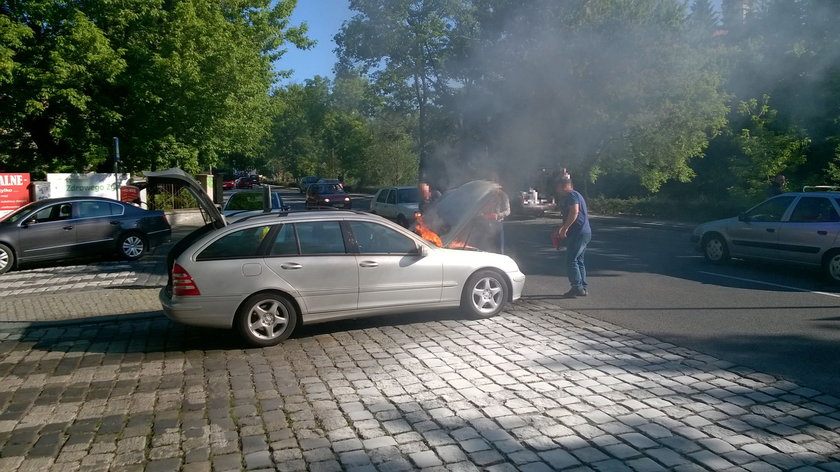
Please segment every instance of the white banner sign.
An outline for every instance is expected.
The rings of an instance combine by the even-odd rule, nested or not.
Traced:
[[[50,198],[66,197],[71,196],[97,196],[115,199],[119,199],[118,188],[128,184],[130,178],[130,174],[119,174],[120,179],[117,184],[115,174],[111,173],[72,174],[68,173],[53,173],[47,175],[47,180],[50,185]]]

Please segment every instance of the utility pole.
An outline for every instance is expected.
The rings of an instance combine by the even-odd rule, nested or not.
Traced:
[[[116,195],[116,200],[119,201],[120,199],[120,194],[119,169],[120,156],[119,151],[119,137],[113,137],[113,142],[115,155],[114,164],[115,183]]]

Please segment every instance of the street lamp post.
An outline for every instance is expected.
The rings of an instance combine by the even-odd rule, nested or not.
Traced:
[[[120,196],[119,173],[118,175],[119,169],[120,156],[119,151],[119,137],[113,137],[113,142],[115,155],[114,166],[115,182],[116,196],[116,200],[120,201]]]

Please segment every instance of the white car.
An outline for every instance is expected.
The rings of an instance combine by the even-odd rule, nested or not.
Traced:
[[[167,260],[170,271],[169,283],[161,291],[159,297],[164,311],[170,319],[184,324],[237,330],[249,344],[256,346],[274,345],[289,337],[298,325],[339,319],[457,307],[476,317],[489,317],[498,314],[507,302],[520,299],[526,277],[510,257],[475,250],[439,248],[408,230],[380,217],[361,212],[336,210],[258,215],[228,225],[210,201],[201,205],[212,217],[206,226],[187,236],[172,249]]]
[[[411,186],[401,186],[399,187],[386,187],[378,190],[371,202],[370,207],[371,212],[393,220],[402,226],[407,227],[414,221],[415,215],[419,208],[419,193],[417,187]]]

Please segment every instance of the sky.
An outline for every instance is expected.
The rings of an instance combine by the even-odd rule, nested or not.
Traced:
[[[340,28],[343,22],[352,16],[348,6],[348,0],[298,0],[298,4],[292,15],[291,20],[294,25],[306,22],[309,28],[308,37],[318,42],[311,50],[300,50],[292,45],[276,65],[278,69],[285,70],[294,69],[291,78],[282,80],[280,84],[302,83],[307,79],[319,75],[333,78],[332,69],[336,62],[336,57],[333,51],[336,47],[333,38]]]
[[[279,70],[293,69],[292,77],[280,81],[281,85],[300,83],[317,75],[333,78],[332,69],[336,62],[336,57],[333,51],[336,47],[333,38],[340,28],[343,22],[352,16],[348,0],[298,0],[298,4],[291,18],[292,24],[296,25],[304,22],[308,23],[310,39],[316,40],[317,44],[311,50],[300,50],[291,45],[286,53],[276,65]],[[720,10],[721,0],[712,0],[715,7]]]

